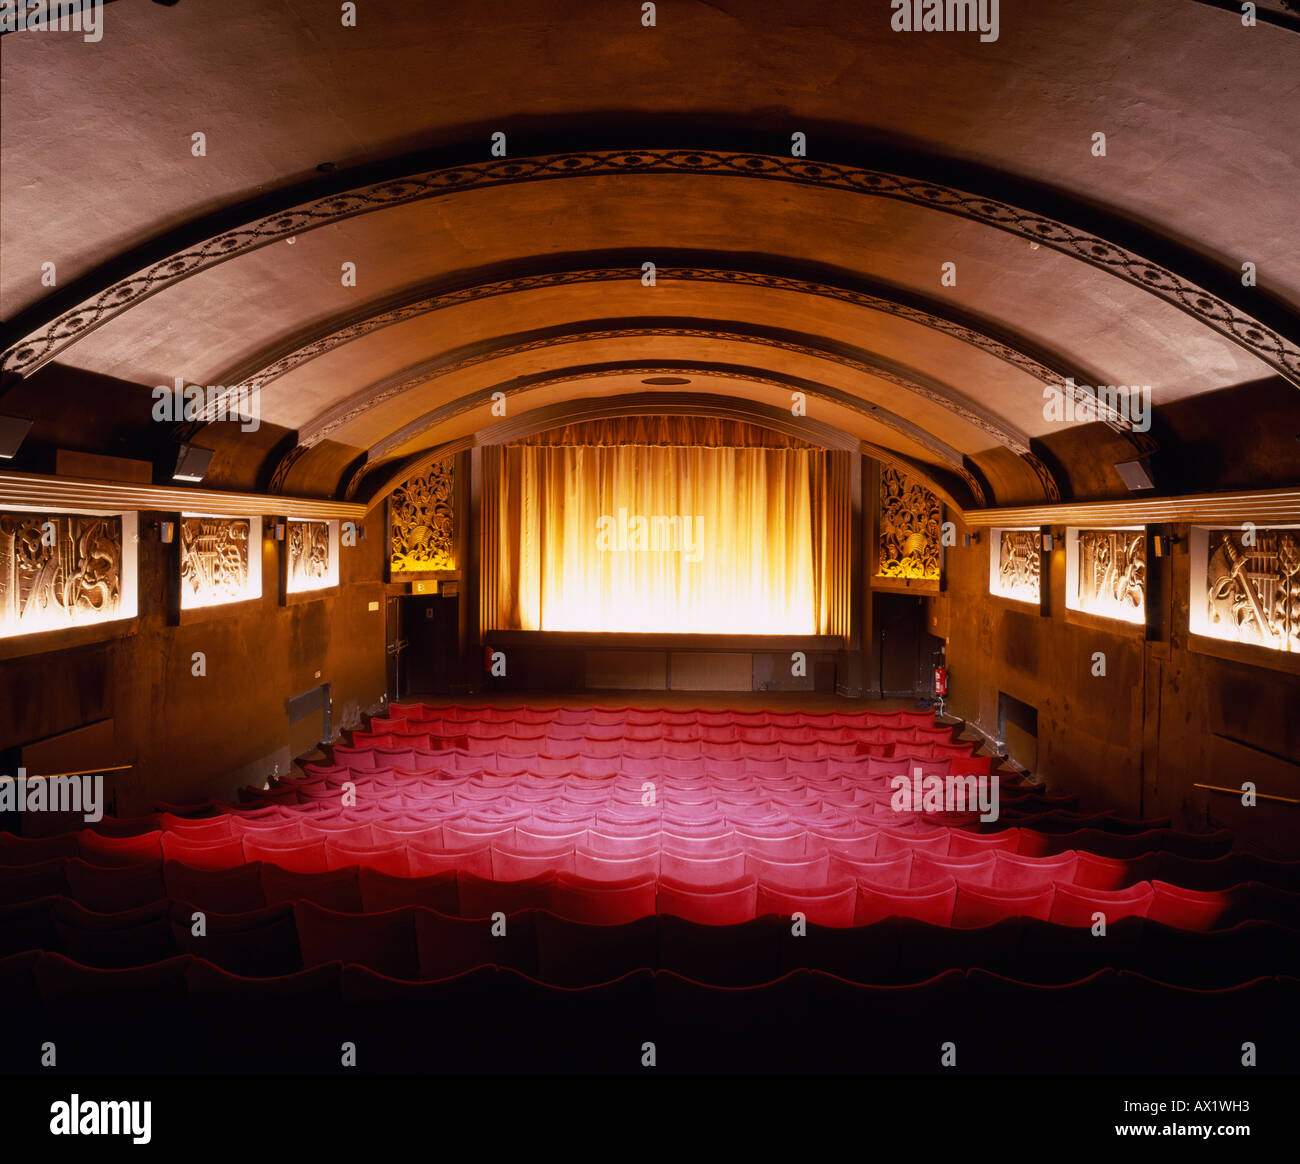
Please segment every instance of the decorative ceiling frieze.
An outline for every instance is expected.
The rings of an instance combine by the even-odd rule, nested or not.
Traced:
[[[1230,342],[1245,349],[1293,383],[1300,386],[1300,348],[1289,338],[1188,278],[1096,234],[1033,211],[938,183],[872,169],[794,157],[713,150],[659,148],[642,150],[599,150],[469,162],[360,186],[255,219],[153,263],[105,287],[82,302],[8,344],[0,359],[0,371],[8,377],[30,375],[90,332],[162,290],[236,256],[356,216],[452,194],[531,182],[580,177],[686,174],[779,182],[902,202],[988,226],[1050,248],[1144,290],[1183,311]]]

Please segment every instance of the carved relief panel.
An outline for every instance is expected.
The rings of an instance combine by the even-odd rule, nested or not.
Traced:
[[[1274,650],[1300,652],[1300,528],[1235,527],[1226,529],[1193,529],[1192,558],[1191,630],[1200,634],[1230,641],[1254,644]]]
[[[1036,530],[1002,529],[990,529],[991,560],[990,567],[990,593],[1014,600],[1036,604],[1040,603],[1041,585],[1041,533]]]
[[[897,579],[939,580],[940,575],[941,503],[937,497],[918,482],[898,469],[881,464],[879,474],[879,509],[876,577]]]
[[[1140,623],[1145,621],[1146,564],[1146,536],[1143,528],[1127,529],[1070,529],[1067,540],[1067,606],[1071,609],[1129,622]]]
[[[19,512],[0,512],[0,638],[134,617],[136,612],[134,536],[137,522],[134,514],[99,516]]]
[[[261,593],[260,558],[257,549],[260,538],[260,519],[215,517],[183,514],[180,523],[180,569],[182,610],[236,602],[258,597]]]
[[[392,574],[432,571],[450,571],[456,569],[454,543],[455,460],[448,458],[433,465],[422,475],[408,479],[391,494],[390,564]]]
[[[289,519],[287,523],[286,540],[287,567],[286,572],[286,586],[289,594],[332,587],[338,583],[338,522],[314,521]]]

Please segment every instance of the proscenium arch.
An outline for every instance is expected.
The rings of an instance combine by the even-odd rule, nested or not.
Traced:
[[[451,419],[490,405],[496,392],[509,395],[551,385],[631,375],[645,377],[661,375],[712,378],[755,383],[826,400],[856,412],[895,431],[934,453],[939,465],[964,483],[975,505],[983,506],[990,493],[987,483],[966,457],[906,420],[857,397],[808,380],[762,369],[688,361],[664,362],[618,361],[539,372],[489,385],[447,403],[396,431],[355,463],[342,493],[350,500],[361,495],[364,479],[377,471],[390,451]],[[672,412],[676,401],[696,399],[699,394],[653,393],[662,411]],[[295,457],[289,456],[278,469],[272,486],[282,490]],[[1025,458],[1031,469],[1036,458]],[[746,407],[761,407],[755,402],[746,402]]]
[[[357,498],[370,510],[404,481],[439,461],[474,448],[503,444],[576,423],[631,416],[686,416],[739,421],[794,437],[830,450],[863,453],[910,472],[949,506],[960,513],[964,510],[958,485],[936,474],[929,466],[862,440],[833,425],[811,418],[795,418],[786,412],[765,404],[730,397],[699,393],[643,393],[596,399],[582,398],[542,407],[403,459]]]
[[[29,376],[84,336],[164,288],[236,256],[344,219],[448,194],[527,182],[582,177],[671,173],[783,182],[907,202],[990,226],[1071,256],[1164,300],[1263,362],[1300,387],[1300,344],[1255,316],[1285,313],[1261,299],[1253,315],[1237,305],[1237,293],[1219,294],[1119,243],[1012,203],[933,180],[840,162],[706,148],[657,146],[638,149],[604,149],[472,161],[361,184],[247,221],[103,286],[110,272],[120,272],[130,255],[105,265],[73,286],[99,288],[94,294],[52,318],[46,300],[23,313],[6,332],[0,368],[4,378]],[[1157,248],[1180,255],[1190,267],[1203,267],[1184,249],[1166,241]],[[1130,223],[1121,233],[1129,236],[1140,233]],[[1294,317],[1285,315],[1289,333],[1295,329]],[[156,245],[131,254],[156,253]],[[1003,185],[1015,185],[1004,175],[998,176]],[[58,306],[67,295],[50,298]]]

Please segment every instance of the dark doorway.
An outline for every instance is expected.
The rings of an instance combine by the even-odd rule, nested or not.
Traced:
[[[935,652],[943,647],[943,641],[928,633],[925,628],[925,602],[922,597],[877,591],[873,596],[873,609],[876,628],[875,647],[879,686],[882,697],[917,695],[923,697],[933,695],[932,672]]]
[[[413,694],[451,694],[458,669],[458,597],[412,595],[399,598],[401,641],[399,676],[400,686],[398,699]]]

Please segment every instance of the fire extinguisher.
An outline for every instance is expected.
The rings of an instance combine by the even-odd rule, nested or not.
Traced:
[[[934,667],[934,686],[936,696],[943,697],[947,695],[948,691],[948,669],[942,665]]]

